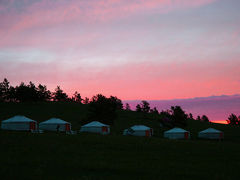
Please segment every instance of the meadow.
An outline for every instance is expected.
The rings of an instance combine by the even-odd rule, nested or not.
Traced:
[[[199,121],[189,121],[186,129],[191,132],[191,140],[169,140],[163,138],[163,132],[167,128],[160,128],[157,116],[133,112],[119,111],[119,115],[111,129],[111,134],[106,136],[85,133],[74,135],[67,135],[63,133],[52,133],[34,134],[26,132],[20,132],[0,131],[0,169],[1,179],[177,179],[221,179],[230,180],[239,178],[240,156],[239,157],[240,143],[240,128],[220,124],[197,122]],[[88,106],[71,103],[29,103],[19,104],[13,103],[0,103],[0,121],[16,115],[24,115],[40,122],[52,117],[58,117],[63,119],[72,123],[73,130],[78,130],[82,124],[86,119]],[[122,130],[134,124],[144,124],[154,128],[154,137],[149,138],[139,137],[122,136]],[[208,127],[214,127],[225,132],[225,137],[224,141],[217,141],[201,140],[197,139],[197,132]]]

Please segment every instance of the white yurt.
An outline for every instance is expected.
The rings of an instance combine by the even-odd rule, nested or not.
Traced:
[[[70,123],[58,118],[52,118],[48,120],[43,122],[39,123],[39,128],[40,130],[53,131],[71,131],[71,123]]]
[[[18,115],[6,120],[3,120],[1,123],[1,129],[6,130],[10,130],[25,131],[36,130],[37,128],[37,122],[24,116],[22,116]]]
[[[102,134],[106,135],[104,134],[109,134],[110,132],[110,126],[97,121],[93,121],[89,123],[82,126],[81,125],[80,132],[85,132],[98,133]]]
[[[172,129],[171,129],[167,131],[164,132],[164,136],[165,138],[174,139],[190,139],[190,132],[185,130],[181,128],[174,128]]]
[[[207,128],[209,129],[206,129],[202,131],[199,132],[198,136],[199,138],[210,139],[223,139],[224,135],[222,131],[212,128]]]
[[[153,129],[144,125],[135,125],[131,127],[127,129],[126,128],[123,132],[123,135],[129,135],[138,136],[142,136],[151,137],[153,134]]]

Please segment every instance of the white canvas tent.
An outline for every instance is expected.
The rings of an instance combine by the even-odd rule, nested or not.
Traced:
[[[190,134],[189,131],[187,131],[181,128],[174,128],[172,129],[171,129],[167,131],[164,132],[164,136],[165,138],[174,139],[188,139],[190,138]]]
[[[6,120],[3,120],[1,124],[1,129],[6,130],[10,130],[25,131],[36,130],[37,128],[37,122],[24,116],[18,116],[20,115],[16,116],[15,116]]]
[[[49,131],[71,131],[71,123],[70,123],[58,118],[52,118],[48,120],[43,122],[39,123],[39,129]]]
[[[97,121],[93,121],[89,123],[82,126],[81,125],[80,132],[85,132],[98,133],[102,134],[106,135],[104,134],[109,134],[110,132],[110,126]]]
[[[153,129],[149,127],[142,125],[135,125],[131,127],[127,129],[126,128],[123,132],[123,135],[129,135],[138,136],[142,136],[151,137],[153,134]]]
[[[199,132],[198,136],[199,138],[208,139],[223,139],[224,134],[223,133],[222,131],[212,128],[207,128],[209,129],[206,129],[202,131]]]

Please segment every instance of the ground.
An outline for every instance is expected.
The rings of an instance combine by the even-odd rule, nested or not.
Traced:
[[[222,179],[227,180],[238,179],[239,175],[240,159],[239,153],[240,147],[240,129],[236,127],[230,127],[226,125],[203,123],[196,121],[189,121],[186,129],[191,131],[192,140],[170,140],[162,138],[162,132],[167,129],[159,127],[157,117],[134,112],[119,112],[119,116],[111,130],[111,135],[104,136],[95,134],[87,134],[67,135],[63,133],[58,134],[56,133],[32,134],[27,132],[22,132],[0,131],[0,169],[1,179],[177,179]],[[43,121],[51,117],[60,117],[71,122],[74,130],[77,130],[86,117],[86,106],[81,106],[74,104],[46,104],[42,103],[32,104],[5,104],[0,104],[0,120],[10,117],[17,114],[22,114],[39,121]],[[121,134],[123,129],[131,125],[140,123],[153,127],[155,136],[150,138],[122,136]],[[224,131],[225,137],[225,141],[215,141],[201,140],[197,139],[197,132],[207,127],[214,127]]]

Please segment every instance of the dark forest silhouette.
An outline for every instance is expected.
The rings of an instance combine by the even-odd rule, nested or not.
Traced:
[[[123,110],[123,105],[121,100],[114,96],[111,96],[108,98],[101,94],[98,94],[90,99],[88,97],[82,98],[81,94],[77,91],[70,97],[62,90],[60,86],[57,86],[53,92],[47,89],[47,86],[40,84],[36,85],[30,81],[28,85],[22,82],[16,86],[11,86],[9,81],[5,78],[0,84],[0,102],[13,102],[17,103],[26,102],[72,102],[82,104],[88,104],[89,106],[88,121],[93,120],[97,120],[109,124],[113,124],[117,116],[116,110]],[[194,119],[192,114],[186,114],[180,106],[172,106],[171,109],[159,112],[156,107],[151,109],[148,101],[143,101],[136,106],[136,112],[147,114],[145,113],[149,113],[154,114],[158,116],[162,125],[171,127],[178,126],[183,126],[183,127],[187,125],[187,119],[196,120],[204,122],[210,122],[208,117],[206,115],[198,116]],[[231,114],[228,118],[227,123],[231,125],[240,125],[240,115],[238,118],[236,114]],[[127,111],[131,111],[130,105],[126,102],[125,109]]]
[[[114,124],[114,119],[118,118],[117,117],[117,110],[121,110],[123,109],[123,105],[121,100],[116,97],[112,96],[109,97],[111,98],[108,98],[101,94],[97,94],[96,96],[93,96],[89,104],[89,109],[88,120],[93,120],[103,122],[107,124],[112,125]]]
[[[33,82],[30,81],[28,85],[22,82],[18,85],[14,87],[10,85],[9,81],[5,78],[0,84],[0,102],[46,102],[50,101],[69,102],[75,102],[79,103],[86,102],[88,103],[88,101],[83,101],[80,94],[76,91],[73,95],[74,96],[70,97],[62,90],[60,86],[57,86],[54,92],[52,92],[48,90],[46,85],[44,85],[40,84],[36,86]]]
[[[69,97],[58,85],[53,93],[49,90],[48,90],[46,85],[39,84],[37,87],[31,80],[28,85],[22,82],[21,81],[20,85],[14,87],[10,85],[9,81],[5,78],[0,84],[0,102],[13,102],[17,103],[32,102],[72,102],[82,104],[88,104],[89,110],[87,121],[96,120],[107,124],[112,125],[117,116],[117,110],[123,110],[123,105],[121,100],[114,96],[111,96],[108,98],[101,94],[97,94],[97,95],[92,97],[91,100],[86,96],[83,100],[81,96],[76,90],[72,97]]]
[[[238,116],[234,114],[230,114],[232,115],[229,115],[227,122],[227,123],[231,125],[235,125],[240,126],[240,116],[236,117]]]

